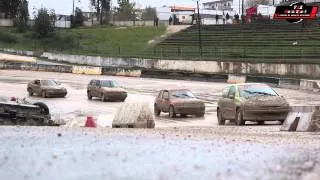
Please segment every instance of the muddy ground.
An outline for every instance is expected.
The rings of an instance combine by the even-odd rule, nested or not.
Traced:
[[[145,79],[135,78],[63,74],[43,72],[8,71],[0,71],[0,95],[11,96],[27,97],[26,83],[35,78],[50,79],[56,79],[67,87],[69,92],[66,98],[55,98],[43,99],[39,97],[29,97],[33,101],[43,101],[48,105],[54,118],[66,120],[67,125],[62,127],[0,127],[0,175],[4,179],[132,179],[255,179],[320,179],[320,150],[320,133],[279,132],[280,127],[277,122],[260,125],[249,123],[243,127],[229,125],[225,126],[218,126],[216,116],[216,102],[226,83],[200,82],[173,80]],[[169,119],[167,114],[162,114],[160,118],[156,118],[156,129],[150,130],[115,129],[105,128],[111,124],[114,114],[121,103],[105,102],[98,100],[88,101],[86,95],[86,84],[93,78],[113,79],[117,80],[128,89],[129,93],[128,101],[147,101],[152,105],[156,92],[162,88],[182,87],[191,89],[200,99],[205,99],[207,108],[205,118],[185,118]],[[285,96],[291,105],[316,104],[320,102],[320,94],[283,89],[275,89],[281,94]],[[98,118],[100,129],[87,129],[81,128],[88,114]]]

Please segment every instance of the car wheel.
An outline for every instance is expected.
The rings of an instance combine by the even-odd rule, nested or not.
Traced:
[[[218,109],[217,112],[218,124],[221,125],[225,125],[225,120],[222,115],[221,111]]]
[[[29,96],[33,96],[33,93],[31,88],[29,88],[27,89]]]
[[[187,114],[180,114],[181,117],[186,118],[187,116]]]
[[[155,116],[160,116],[161,112],[161,111],[157,106],[155,103],[154,108],[154,112]]]
[[[46,98],[47,96],[45,91],[41,91],[43,92],[41,94],[43,98]]]
[[[107,96],[106,98],[105,94],[102,94],[101,100],[104,102],[108,101],[107,100]]]
[[[169,117],[171,118],[175,118],[176,116],[176,114],[173,106],[171,105],[169,108]]]
[[[236,117],[236,123],[238,126],[242,126],[245,125],[245,121],[243,119],[243,115],[241,110],[239,110],[241,109],[237,110]]]
[[[37,102],[32,105],[35,105],[40,107],[41,114],[48,115],[49,115],[50,112],[48,106],[45,104],[41,102]]]
[[[195,115],[198,117],[204,117],[204,114],[206,113],[199,113]]]
[[[91,100],[92,100],[92,97],[90,91],[88,91],[87,94],[88,99]]]

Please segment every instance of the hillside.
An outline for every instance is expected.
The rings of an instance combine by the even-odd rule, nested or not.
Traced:
[[[159,36],[165,33],[165,27],[157,27],[159,28],[151,27],[112,27],[107,26],[103,27],[84,28],[74,29],[64,29],[57,30],[55,34],[48,38],[40,40],[33,37],[31,32],[20,34],[15,32],[14,28],[0,28],[0,48],[9,48],[39,51],[49,51],[73,54],[98,55],[107,56],[128,56],[132,57],[139,56],[146,54],[149,40]]]

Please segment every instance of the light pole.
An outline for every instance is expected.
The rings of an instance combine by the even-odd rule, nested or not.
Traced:
[[[73,9],[72,13],[73,11],[73,17],[75,14],[75,4],[74,0],[73,1]]]
[[[200,15],[199,4],[199,0],[197,0],[197,18],[198,24],[197,22],[198,26],[198,30],[199,44],[199,49],[200,57],[202,60],[202,46],[201,31],[201,20]]]

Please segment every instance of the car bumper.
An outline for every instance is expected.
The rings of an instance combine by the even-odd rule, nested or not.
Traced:
[[[174,109],[176,114],[187,114],[191,115],[200,114],[204,114],[205,112],[205,107],[175,107]]]
[[[247,111],[243,112],[243,119],[249,121],[283,121],[285,120],[287,116],[289,111]]]
[[[67,92],[46,92],[46,96],[51,97],[63,97],[67,95]]]
[[[109,100],[125,100],[127,98],[127,94],[125,93],[111,93],[113,94],[108,93],[106,94]]]

